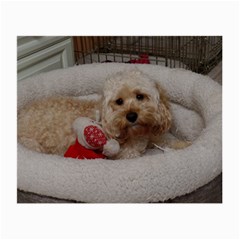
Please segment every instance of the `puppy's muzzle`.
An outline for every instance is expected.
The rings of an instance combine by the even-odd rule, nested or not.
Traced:
[[[139,115],[135,112],[129,112],[128,114],[127,112],[126,118],[129,122],[133,123],[137,120],[138,116]]]

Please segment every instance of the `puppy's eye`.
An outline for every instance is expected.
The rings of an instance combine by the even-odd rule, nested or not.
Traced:
[[[142,94],[137,94],[136,97],[136,99],[140,101],[144,99],[144,95]]]
[[[115,101],[117,105],[122,105],[124,102],[122,98],[120,98]]]

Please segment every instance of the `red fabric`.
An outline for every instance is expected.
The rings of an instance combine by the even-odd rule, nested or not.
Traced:
[[[141,54],[139,57],[139,59],[133,59],[128,62],[130,63],[137,64],[135,63],[142,64],[150,64],[149,57],[147,54]]]
[[[150,62],[148,54],[140,54],[138,59],[134,58],[136,59],[132,59],[124,63],[139,64],[150,64]],[[110,60],[106,60],[106,61],[101,62],[104,63],[113,62]]]
[[[64,157],[68,157],[80,159],[92,159],[101,158],[105,158],[105,156],[101,153],[96,152],[98,151],[91,150],[84,147],[80,144],[79,143],[77,139],[76,140],[75,144],[71,145],[68,149],[64,155]]]
[[[107,140],[107,139],[101,129],[97,128],[99,127],[92,125],[88,125],[90,126],[85,127],[84,132],[84,136],[87,143],[92,147],[97,148],[101,147],[106,144]]]

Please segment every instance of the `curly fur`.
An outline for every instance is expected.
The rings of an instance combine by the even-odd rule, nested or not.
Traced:
[[[118,73],[108,78],[105,82],[102,101],[91,101],[74,99],[69,97],[55,97],[37,101],[27,106],[18,113],[18,141],[30,149],[41,152],[55,154],[63,155],[67,148],[74,143],[76,137],[73,131],[72,126],[74,120],[80,116],[90,117],[94,120],[96,110],[101,111],[102,125],[104,130],[109,138],[116,139],[121,145],[120,153],[114,159],[131,158],[140,156],[152,142],[159,144],[166,143],[161,139],[171,126],[171,114],[169,110],[169,103],[164,90],[162,89],[160,85],[138,70]],[[132,112],[137,113],[137,119],[133,122],[129,121],[126,116]],[[171,145],[175,148],[181,148],[187,146],[184,142]],[[122,104],[117,103],[117,99],[121,99]]]
[[[63,155],[69,146],[75,142],[76,136],[72,127],[74,120],[80,116],[84,116],[94,118],[95,116],[95,110],[100,109],[101,107],[100,103],[95,101],[81,101],[68,97],[53,97],[34,102],[28,105],[18,113],[18,141],[30,149],[40,152]]]

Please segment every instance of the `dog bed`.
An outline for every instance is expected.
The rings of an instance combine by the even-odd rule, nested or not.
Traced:
[[[18,143],[18,158],[17,187],[21,190],[62,199],[68,199],[91,203],[142,203],[164,201],[189,193],[206,184],[220,174],[222,170],[222,105],[221,86],[208,77],[181,69],[170,69],[165,67],[153,65],[137,65],[114,63],[103,63],[101,64],[90,64],[48,72],[20,81],[18,85],[18,110],[28,103],[34,100],[54,95],[81,97],[93,94],[101,94],[104,81],[108,75],[133,68],[137,68],[159,82],[165,89],[172,103],[171,107],[173,113],[174,123],[171,129],[172,137],[176,137],[193,141],[193,145],[181,150],[166,149],[164,153],[158,149],[149,150],[141,157],[133,159],[115,160],[79,160],[35,152],[28,149]]]

